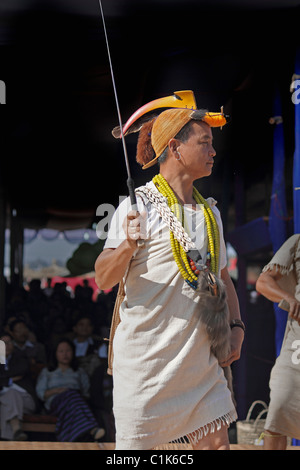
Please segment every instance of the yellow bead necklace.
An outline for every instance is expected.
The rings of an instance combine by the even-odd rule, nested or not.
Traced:
[[[208,203],[200,194],[194,186],[193,189],[193,197],[196,202],[201,208],[204,214],[208,237],[208,243],[207,264],[212,272],[216,274],[218,273],[219,256],[219,249],[220,243],[218,226],[213,213]],[[170,231],[170,239],[173,256],[181,274],[185,280],[192,288],[196,289],[198,276],[200,272],[195,263],[188,255],[175,237],[172,231]],[[158,190],[167,200],[168,205],[176,217],[183,225],[184,219],[184,211],[182,206],[178,201],[173,191],[165,179],[161,174],[157,174],[152,180]]]

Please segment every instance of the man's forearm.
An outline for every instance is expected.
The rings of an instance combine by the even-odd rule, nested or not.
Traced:
[[[98,287],[103,290],[108,289],[119,283],[122,278],[125,274],[133,255],[137,248],[134,244],[130,243],[128,240],[124,240],[116,249],[109,248],[104,250],[97,259],[95,265],[95,280]]]
[[[287,292],[280,287],[277,281],[282,277],[277,273],[274,271],[269,272],[265,272],[260,275],[256,283],[256,290],[261,294],[271,301],[276,303],[280,302],[280,300],[284,299],[289,301],[292,296]]]

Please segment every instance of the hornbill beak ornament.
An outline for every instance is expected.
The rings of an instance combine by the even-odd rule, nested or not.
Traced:
[[[172,95],[154,100],[144,105],[135,112],[132,115],[127,121],[123,127],[122,131],[124,136],[139,131],[145,122],[150,120],[164,110],[172,108],[184,108],[193,110],[197,110],[197,106],[193,91],[189,90],[185,90],[181,91],[177,91]],[[224,116],[222,107],[220,113],[205,112],[202,120],[212,127],[223,127],[228,121],[228,116]],[[121,138],[122,135],[120,126],[118,126],[113,129],[112,133],[115,138]]]

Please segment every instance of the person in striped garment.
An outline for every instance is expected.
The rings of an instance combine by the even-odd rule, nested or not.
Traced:
[[[105,430],[99,426],[87,402],[90,382],[87,373],[82,369],[78,367],[75,355],[74,344],[67,338],[63,338],[58,343],[54,351],[53,358],[50,364],[42,370],[37,380],[36,389],[37,395],[44,403],[46,410],[58,417],[56,428],[56,437],[61,442],[73,442],[82,440],[85,441],[93,440],[97,441],[104,436]]]

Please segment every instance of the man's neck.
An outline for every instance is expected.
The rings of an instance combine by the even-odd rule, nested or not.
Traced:
[[[165,178],[169,185],[171,187],[177,198],[179,203],[183,205],[191,205],[195,206],[195,201],[193,198],[193,181],[187,176],[182,177],[182,175],[176,174],[166,169],[161,169],[160,174]]]
[[[76,340],[78,343],[82,343],[88,341],[89,339],[89,337],[83,336],[78,336],[77,335]]]
[[[20,349],[21,349],[25,348],[26,344],[26,341],[21,343],[16,341],[14,341],[15,346]]]

